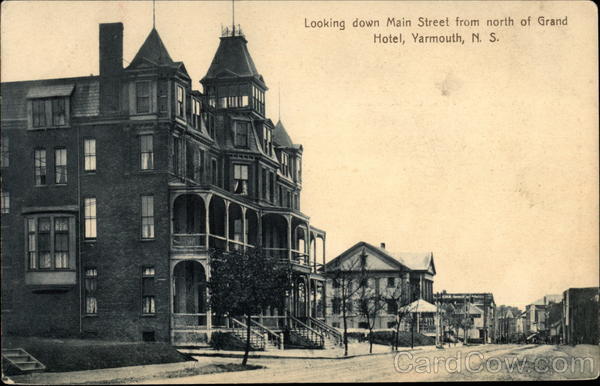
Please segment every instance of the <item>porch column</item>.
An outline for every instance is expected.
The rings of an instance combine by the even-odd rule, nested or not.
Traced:
[[[264,247],[263,245],[262,230],[262,213],[263,212],[259,211],[257,213],[257,227],[258,231],[257,240],[257,246]]]
[[[225,239],[226,245],[224,250],[229,251],[229,205],[230,205],[229,201],[224,201],[225,205]]]
[[[244,253],[247,249],[248,238],[247,231],[247,223],[246,214],[247,208],[243,206],[241,207],[242,211],[242,225],[243,239],[242,239],[244,243],[243,248]]]
[[[287,242],[288,256],[288,260],[291,261],[292,259],[292,220],[290,216],[286,216],[287,222]]]
[[[323,257],[322,255],[323,261],[323,265],[325,265],[326,253],[326,236],[324,235],[322,236],[323,250]]]
[[[305,300],[304,298],[305,304],[305,309],[304,311],[306,316],[311,316],[311,308],[312,303],[311,299],[312,291],[312,281],[309,276],[307,276],[305,294]]]
[[[208,250],[209,246],[210,238],[210,207],[211,195],[206,196],[206,200],[204,196],[202,198],[205,204],[205,246]]]

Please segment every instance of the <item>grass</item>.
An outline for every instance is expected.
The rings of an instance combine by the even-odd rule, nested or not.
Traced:
[[[145,380],[172,378],[178,378],[209,374],[218,373],[238,371],[252,370],[264,368],[263,366],[253,365],[248,365],[244,366],[240,364],[235,364],[232,363],[228,364],[213,364],[200,367],[187,368],[182,370],[172,371],[162,373],[148,377],[132,377],[115,379],[103,382],[95,382],[92,384],[125,384]]]
[[[172,346],[166,343],[155,343],[141,342],[137,343],[100,341],[96,340],[66,339],[62,340],[30,337],[15,337],[7,336],[2,338],[2,348],[23,348],[46,366],[46,372],[63,372],[143,365],[181,362],[188,361],[188,357],[180,353]]]

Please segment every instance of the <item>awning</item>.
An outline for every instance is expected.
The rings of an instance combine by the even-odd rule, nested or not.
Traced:
[[[69,96],[73,93],[74,86],[72,83],[67,85],[41,86],[31,88],[28,92],[26,98],[29,99],[41,98],[56,97],[64,97]]]

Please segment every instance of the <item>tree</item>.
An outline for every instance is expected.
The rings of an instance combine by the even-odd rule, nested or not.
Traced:
[[[252,315],[257,315],[269,307],[274,307],[282,310],[285,306],[285,298],[291,287],[291,272],[289,263],[281,261],[280,259],[263,254],[261,248],[246,252],[234,251],[227,252],[221,251],[214,251],[211,256],[211,277],[209,283],[211,309],[218,315],[228,315],[234,317],[245,317],[246,323],[246,345],[242,365],[246,365],[250,348],[251,320]]]
[[[366,259],[366,255],[364,249],[359,259],[354,258],[344,265],[339,262],[329,267],[326,273],[332,280],[334,292],[334,300],[338,299],[341,310],[343,323],[343,332],[344,356],[348,356],[348,338],[347,334],[348,314],[352,308],[352,298],[361,290],[363,285],[362,280],[357,280],[357,285],[353,285],[354,279],[363,275],[365,271],[364,267]],[[334,302],[334,309],[336,305]]]
[[[393,350],[397,352],[399,345],[399,340],[400,330],[403,321],[409,321],[411,324],[411,331],[412,329],[412,317],[411,312],[413,311],[408,307],[411,303],[410,289],[411,289],[410,283],[405,283],[404,288],[396,286],[392,288],[388,288],[385,295],[389,302],[395,305],[396,310],[395,311],[396,319],[393,344]],[[419,297],[419,290],[418,286],[414,285],[412,287],[412,292]],[[402,272],[400,275],[400,283],[402,283]]]
[[[367,327],[369,331],[368,339],[369,341],[369,353],[372,353],[373,339],[373,328],[378,315],[386,305],[386,299],[381,294],[378,288],[373,287],[369,285],[369,278],[365,276],[366,269],[361,271],[363,272],[361,280],[363,282],[360,301],[358,310],[360,315],[366,319]]]

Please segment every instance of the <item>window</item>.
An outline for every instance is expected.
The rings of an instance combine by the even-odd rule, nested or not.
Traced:
[[[89,268],[85,270],[85,313],[89,315],[97,315],[97,301],[96,297],[97,283],[97,268]]]
[[[267,190],[267,171],[264,169],[260,169],[262,170],[261,177],[261,189],[262,197],[263,199],[267,199],[268,195]]]
[[[54,126],[60,126],[65,125],[66,121],[65,104],[65,98],[54,98],[51,100],[52,112],[52,121]]]
[[[248,135],[249,123],[247,122],[241,122],[237,121],[239,122],[235,122],[235,132],[234,145],[237,147],[248,147]]]
[[[392,299],[388,299],[387,302],[387,313],[389,314],[396,315],[398,312],[398,305],[396,301]]]
[[[265,126],[263,126],[263,149],[267,155],[271,156],[272,154],[272,131],[269,127]]]
[[[332,313],[335,314],[339,314],[341,310],[341,299],[336,297],[335,296],[332,300]]]
[[[85,239],[95,239],[97,236],[96,200],[97,198],[84,198],[84,204],[85,208],[84,209],[85,233]]]
[[[192,124],[194,128],[199,129],[201,128],[201,108],[200,101],[196,99],[193,99],[192,110]]]
[[[26,247],[28,258],[28,265],[30,270],[36,270],[69,269],[70,259],[73,252],[72,248],[74,244],[74,216],[45,215],[39,216],[27,217],[26,222],[27,226]]]
[[[140,82],[136,82],[136,113],[150,113],[150,81],[142,81]]]
[[[142,314],[156,314],[155,301],[155,291],[154,287],[155,271],[155,267],[144,267],[142,270]]]
[[[90,172],[96,170],[96,139],[84,139],[84,170]]]
[[[283,152],[281,154],[281,171],[284,176],[289,176],[289,156],[287,153]]]
[[[203,174],[204,170],[204,152],[201,150],[196,149],[193,154],[194,156],[193,162],[194,168],[193,179],[198,182],[202,181]]]
[[[340,284],[339,280],[335,279],[333,279],[332,283],[332,287],[335,289],[340,288]]]
[[[388,277],[387,280],[387,286],[388,288],[392,288],[396,286],[395,282],[395,278],[393,277]]]
[[[160,80],[158,83],[158,110],[162,113],[167,112],[168,108],[168,81],[164,80]]]
[[[34,152],[34,161],[35,183],[37,185],[46,185],[46,149],[36,149]]]
[[[142,239],[154,239],[154,205],[153,196],[141,196],[141,210],[142,232]]]
[[[269,198],[270,202],[274,202],[275,198],[275,173],[273,172],[269,172],[270,178],[268,191],[269,193]]]
[[[60,269],[64,269],[68,268],[69,248],[69,218],[63,217],[54,217],[54,246],[55,264],[55,268]]]
[[[41,127],[46,126],[46,110],[45,112],[46,101],[43,99],[36,99],[32,101],[32,127]]]
[[[248,195],[248,166],[244,165],[234,164],[234,193],[244,195]]]
[[[56,148],[55,151],[55,184],[67,184],[67,150],[64,148]]]
[[[36,218],[28,218],[27,221],[28,236],[27,238],[28,248],[27,246],[28,253],[29,269],[38,269],[37,254],[37,248],[36,225]]]
[[[184,103],[185,95],[184,90],[182,86],[177,85],[177,93],[176,110],[177,116],[182,117],[184,117],[185,110],[184,109]]]
[[[9,192],[1,191],[1,208],[0,212],[3,214],[7,214],[10,213],[10,197]]]
[[[154,168],[153,161],[153,135],[140,135],[140,166],[142,170],[149,170]]]
[[[1,138],[0,151],[0,167],[9,167],[10,154],[9,143],[9,139],[8,137],[3,135]]]
[[[366,322],[359,322],[358,324],[358,328],[363,329],[368,329],[369,327],[368,323]]]
[[[211,161],[211,183],[214,185],[218,186],[218,180],[219,182],[218,175],[218,165],[217,160],[213,158]]]

